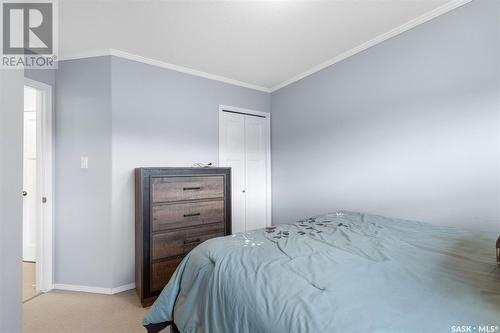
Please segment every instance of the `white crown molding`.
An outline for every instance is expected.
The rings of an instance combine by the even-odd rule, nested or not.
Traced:
[[[111,55],[131,60],[136,61],[155,66],[171,70],[188,74],[205,78],[230,84],[247,88],[265,92],[270,92],[269,88],[256,85],[209,73],[200,71],[186,67],[176,65],[152,59],[133,54],[128,53],[120,50],[110,49]]]
[[[54,289],[60,290],[71,291],[83,292],[103,294],[110,295],[136,288],[135,287],[135,283],[125,285],[114,288],[108,288],[88,286],[77,285],[61,284],[54,284]]]
[[[109,56],[111,52],[110,51],[109,49],[105,49],[103,50],[98,50],[85,52],[77,54],[72,54],[68,56],[60,57],[59,56],[57,60],[59,61],[74,60],[88,58],[104,56]]]
[[[183,73],[205,78],[247,88],[264,92],[270,92],[269,88],[256,85],[209,73],[200,71],[186,67],[180,66],[165,62],[149,58],[115,49],[109,49],[105,50],[100,50],[61,57],[57,60],[62,61],[104,56],[114,56],[134,61],[159,67]]]
[[[409,30],[432,19],[437,17],[472,1],[473,0],[455,0],[445,4],[414,19],[398,27],[376,37],[331,59],[318,65],[279,84],[271,88],[270,91],[273,92],[278,90],[293,83],[343,60],[369,48],[397,35]]]

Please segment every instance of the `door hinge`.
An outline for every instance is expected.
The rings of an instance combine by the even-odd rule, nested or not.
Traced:
[[[46,197],[42,197],[42,203],[46,203],[47,202],[47,198]]]

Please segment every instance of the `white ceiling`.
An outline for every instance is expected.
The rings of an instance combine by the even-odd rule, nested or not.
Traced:
[[[104,50],[115,49],[159,61],[235,80],[267,90],[272,90],[351,54],[350,50],[371,45],[371,41],[379,41],[394,33],[387,33],[404,25],[413,26],[412,22],[422,21],[422,16],[432,18],[436,13],[455,7],[456,0],[424,0],[300,1],[274,0],[246,1],[242,0],[222,1],[198,0],[168,1],[85,1],[63,0],[59,2],[60,29],[59,42],[60,56],[64,58]]]

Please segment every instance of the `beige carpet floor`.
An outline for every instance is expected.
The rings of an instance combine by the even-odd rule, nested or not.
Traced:
[[[142,320],[150,308],[142,308],[134,289],[114,295],[108,295],[54,290],[43,294],[23,304],[23,333],[57,333],[62,332],[81,333],[142,332],[147,332],[142,326]],[[170,329],[166,328],[163,332],[170,333]]]
[[[23,283],[22,298],[23,302],[24,302],[34,297],[38,294],[35,287],[36,279],[36,273],[35,268],[36,264],[33,262],[23,262]]]

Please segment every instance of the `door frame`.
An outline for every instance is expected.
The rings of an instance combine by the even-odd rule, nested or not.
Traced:
[[[225,111],[229,111],[242,114],[253,115],[263,117],[265,118],[266,128],[266,195],[267,199],[266,216],[266,226],[272,226],[272,195],[271,172],[271,114],[268,112],[253,110],[244,108],[225,105],[219,105],[219,111],[218,116],[219,120],[218,127],[219,138],[218,147],[218,165],[221,165],[220,157],[221,155],[220,151],[221,149],[220,134],[222,126],[222,119],[221,114]]]
[[[52,86],[44,83],[27,78],[24,78],[24,85],[37,89],[41,92],[39,108],[37,108],[37,146],[37,183],[36,203],[37,201],[36,213],[39,220],[38,226],[36,229],[36,249],[37,253],[36,270],[36,291],[45,292],[52,290],[54,286],[53,273],[54,267],[53,263],[54,249],[53,243],[54,221],[54,150],[54,144],[53,125],[54,113],[52,101]],[[46,198],[44,203],[42,198]]]

